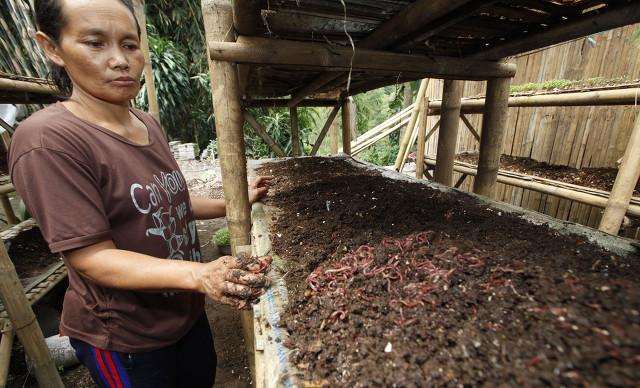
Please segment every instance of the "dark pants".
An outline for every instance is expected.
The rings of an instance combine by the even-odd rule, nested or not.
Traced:
[[[93,379],[100,388],[211,388],[215,380],[216,367],[217,363],[213,340],[206,315],[203,314],[191,330],[175,344],[154,351],[135,353],[124,353],[99,349],[82,341],[70,339],[71,344],[75,350],[78,358],[90,372]]]

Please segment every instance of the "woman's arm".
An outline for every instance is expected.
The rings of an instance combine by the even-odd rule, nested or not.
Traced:
[[[222,199],[212,199],[200,197],[191,197],[191,202],[195,218],[199,220],[203,220],[222,217],[226,215],[225,201]],[[252,204],[262,198],[268,192],[268,188],[273,178],[270,176],[261,176],[248,185],[248,196],[250,204]]]
[[[227,256],[208,263],[162,259],[130,251],[117,249],[112,241],[108,240],[85,247],[65,252],[68,263],[82,276],[94,283],[105,287],[138,291],[157,291],[180,290],[204,293],[217,302],[236,306],[240,304],[241,299],[250,296],[259,296],[270,282],[266,276],[241,270],[236,258]]]
[[[200,197],[191,197],[191,202],[193,210],[194,217],[199,220],[203,220],[223,217],[226,215],[225,202],[223,199],[212,199]]]

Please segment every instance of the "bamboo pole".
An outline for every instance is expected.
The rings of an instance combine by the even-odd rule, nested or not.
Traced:
[[[299,135],[298,116],[296,107],[289,108],[290,112],[291,130],[292,154],[295,157],[300,156],[300,144]]]
[[[437,161],[434,173],[434,179],[435,181],[448,186],[452,186],[453,172],[453,167],[456,149],[461,105],[461,99],[465,82],[452,80],[445,80],[444,84],[442,106],[440,118],[440,129],[437,147]]]
[[[285,153],[267,132],[265,128],[261,125],[253,115],[251,115],[248,111],[244,110],[244,117],[245,119],[255,131],[272,150],[278,157],[285,157],[286,155]]]
[[[411,73],[425,77],[436,76],[441,78],[481,80],[491,78],[510,77],[515,74],[515,66],[507,63],[461,59],[450,57],[445,57],[403,54],[387,51],[361,49],[354,51],[349,47],[342,48],[322,43],[310,44],[306,42],[256,37],[240,36],[237,42],[208,41],[210,59],[247,64],[289,66],[307,69],[323,69],[347,71],[364,71],[397,76],[397,72]]]
[[[12,323],[14,329],[26,353],[33,362],[36,378],[40,387],[64,388],[62,382],[50,354],[39,325],[27,299],[13,264],[8,255],[4,244],[0,244],[0,298]]]
[[[9,330],[3,331],[2,336],[0,340],[0,388],[6,388],[9,371],[12,352],[12,348],[14,341],[15,333],[12,328],[7,329]]]
[[[268,107],[272,108],[279,107],[288,107],[291,100],[287,99],[279,98],[273,98],[269,99],[255,99],[245,100],[243,104],[246,107]],[[332,99],[306,99],[299,103],[296,107],[334,107],[339,101]]]
[[[357,144],[374,137],[396,123],[404,120],[410,116],[413,108],[411,107],[405,108],[401,111],[368,131],[357,138],[352,142],[352,148],[357,145]]]
[[[23,92],[43,94],[52,95],[56,95],[60,93],[58,89],[52,84],[44,80],[40,82],[17,80],[6,78],[0,78],[0,91],[17,92]]]
[[[343,152],[348,155],[351,155],[351,136],[353,128],[352,127],[353,122],[352,117],[352,107],[353,101],[352,97],[349,97],[343,101],[342,108],[342,132],[343,148]]]
[[[133,2],[135,15],[141,30],[140,44],[144,55],[145,63],[144,69],[145,85],[147,92],[148,103],[149,109],[149,113],[160,123],[160,115],[155,83],[150,55],[146,24],[146,17],[144,7],[144,0],[134,0]]]
[[[227,223],[230,234],[230,240],[233,256],[242,253],[251,254],[251,240],[250,236],[251,222],[251,213],[248,195],[247,171],[243,130],[243,109],[241,105],[241,93],[239,89],[238,70],[234,64],[227,62],[218,62],[209,60],[216,131],[219,147],[219,155],[225,201]],[[230,0],[202,0],[201,4],[207,42],[226,41],[234,41],[232,9]],[[251,374],[255,379],[255,343],[252,312],[242,312],[241,319]]]
[[[429,100],[427,95],[425,94],[421,108],[420,121],[419,119],[418,129],[416,157],[416,179],[423,179],[424,174],[425,170],[425,166],[424,162],[426,142],[427,128],[426,129],[427,123]]]
[[[508,101],[510,89],[511,78],[500,78],[487,81],[487,102],[483,118],[478,167],[478,174],[474,182],[473,192],[477,194],[491,197],[495,188],[504,135],[506,129],[508,109]]]
[[[396,171],[400,171],[403,164],[404,166],[405,152],[409,146],[409,142],[413,133],[414,128],[416,123],[422,102],[425,97],[429,79],[423,79],[421,82],[416,99],[416,101],[413,106],[412,114],[404,136],[400,144],[398,155],[395,162],[394,167]]]
[[[611,234],[617,234],[622,223],[634,190],[640,176],[640,112],[636,119],[635,125],[628,143],[622,161],[602,218],[599,227],[600,230]]]
[[[336,121],[334,120],[335,121],[331,124],[330,133],[330,152],[333,156],[334,155],[338,153],[338,147],[339,139],[338,127]]]
[[[236,253],[237,247],[250,245],[250,208],[248,198],[248,191],[245,148],[243,133],[243,112],[240,102],[240,94],[238,89],[237,68],[232,64],[228,62],[209,61],[217,138],[219,146],[221,168],[226,207],[226,216],[230,234],[232,250]],[[233,33],[231,3],[227,0],[202,0],[202,8],[207,42],[229,41],[234,39]]]
[[[340,109],[340,105],[336,105],[331,111],[317,139],[311,152],[311,157],[316,155],[330,128],[333,126],[335,118],[337,114]]]
[[[508,173],[500,170],[497,177],[497,182],[538,192],[585,204],[602,208],[606,207],[608,200],[607,196],[577,191],[573,189],[562,186],[556,186],[552,185],[550,180],[545,180],[550,183],[538,182],[539,178],[525,174],[515,173],[506,174]],[[477,176],[477,169],[460,162],[455,162],[454,167],[454,171],[473,176]],[[627,210],[626,214],[633,217],[640,217],[640,205],[630,205]],[[436,161],[432,158],[425,158],[427,165],[436,166]]]
[[[409,122],[409,118],[406,118],[393,126],[380,133],[376,136],[372,138],[366,139],[365,141],[358,143],[352,143],[352,155],[355,155],[363,151],[389,135],[394,132],[406,126]]]
[[[10,201],[7,195],[8,194],[0,194],[0,203],[2,206],[4,212],[7,219],[7,224],[12,225],[19,223],[19,221],[17,217],[16,216]]]
[[[528,96],[509,96],[508,103],[508,107],[549,107],[572,106],[604,106],[627,105],[635,105],[640,95],[640,88],[622,88],[618,89],[590,91],[582,92],[559,92],[541,94]],[[480,113],[485,109],[486,103],[486,98],[467,98],[462,100],[462,113]],[[441,100],[435,100],[430,102],[430,114],[439,114],[442,102]]]

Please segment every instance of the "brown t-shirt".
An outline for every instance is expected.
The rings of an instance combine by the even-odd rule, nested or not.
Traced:
[[[32,115],[19,126],[13,138],[9,155],[11,177],[17,190],[38,224],[53,253],[66,251],[111,239],[117,248],[141,253],[160,258],[200,261],[201,255],[195,220],[186,183],[157,123],[149,114],[136,110],[131,111],[148,127],[149,145],[138,145],[111,131],[76,117],[59,102]],[[100,286],[82,277],[68,265],[69,285],[64,301],[61,328],[65,334],[100,348],[123,352],[137,352],[154,350],[176,342],[187,332],[203,311],[204,296],[192,293],[148,293],[114,289]]]

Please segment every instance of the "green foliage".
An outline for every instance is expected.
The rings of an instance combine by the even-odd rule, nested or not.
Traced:
[[[218,230],[214,235],[212,240],[216,246],[221,246],[230,245],[230,236],[229,231],[227,227]]]
[[[286,155],[292,155],[292,149],[290,115],[289,110],[285,108],[254,108],[249,110],[264,128],[274,141],[277,144],[282,148]],[[315,108],[298,108],[298,122],[300,142],[300,148],[304,154],[308,154],[311,150],[310,135],[317,126],[317,122],[320,122],[320,114]],[[255,131],[247,124],[245,124],[245,141],[247,152],[247,157],[256,159],[276,157],[276,155]]]
[[[521,93],[539,91],[561,89],[566,89],[584,87],[591,87],[604,86],[612,84],[617,84],[623,82],[628,81],[627,77],[621,77],[609,79],[602,77],[596,77],[583,80],[570,80],[562,79],[550,80],[540,83],[528,83],[517,85],[511,85],[511,93]]]

